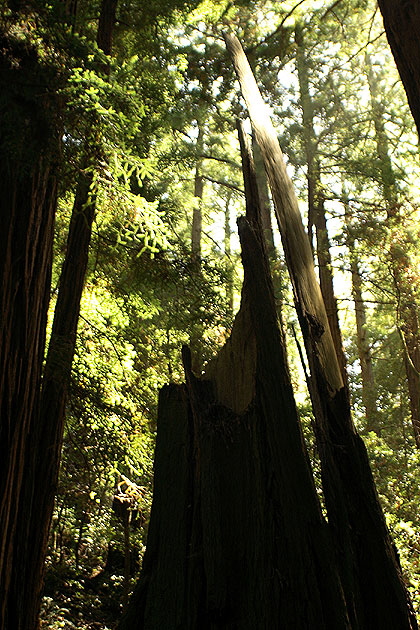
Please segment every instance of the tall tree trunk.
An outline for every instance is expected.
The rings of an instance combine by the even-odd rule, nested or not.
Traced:
[[[202,166],[202,160],[201,156],[203,152],[204,140],[204,125],[198,122],[198,135],[196,143],[196,150],[197,154],[196,161],[194,179],[194,203],[192,224],[191,233],[191,249],[193,258],[199,265],[201,258],[202,217],[202,206],[204,183],[201,170]]]
[[[320,289],[316,279],[309,239],[304,230],[297,201],[268,112],[240,43],[235,36],[226,33],[225,40],[233,60],[250,116],[255,135],[263,154],[293,288],[296,308],[301,326],[310,368],[310,389],[315,419],[317,443],[321,462],[323,487],[329,522],[334,536],[341,577],[351,626],[355,628],[416,628],[418,624],[402,577],[398,559],[383,516],[372,475],[365,446],[354,427],[350,412],[348,388],[344,385]]]
[[[345,199],[346,243],[349,252],[352,287],[352,294],[354,302],[355,312],[357,347],[360,365],[362,382],[362,401],[365,409],[366,423],[366,427],[368,431],[373,431],[379,435],[381,430],[376,402],[376,390],[371,352],[367,337],[366,314],[366,307],[363,299],[362,286],[362,281],[354,238],[352,232],[351,220],[348,203]]]
[[[57,483],[65,416],[65,407],[75,344],[80,304],[87,265],[92,222],[95,214],[95,203],[91,196],[92,174],[82,172],[77,187],[68,238],[66,255],[61,275],[52,329],[42,382],[42,390],[36,417],[28,433],[28,447],[25,456],[25,475],[22,486],[16,534],[20,542],[19,547],[15,552],[13,568],[11,575],[6,626],[7,630],[33,630],[37,628],[44,572],[44,565]],[[108,47],[111,43],[111,35],[108,31],[115,21],[116,0],[102,0],[97,41]],[[105,48],[104,53],[109,54],[111,48]],[[113,13],[114,19],[109,16]]]
[[[253,135],[252,142],[252,147],[255,164],[255,169],[259,195],[259,199],[261,211],[261,223],[266,242],[269,258],[275,259],[276,255],[274,239],[271,216],[271,208],[268,184],[264,164],[260,149]]]
[[[324,197],[322,193],[321,172],[317,151],[317,140],[314,125],[314,108],[309,88],[309,77],[305,51],[304,28],[302,24],[298,22],[295,27],[296,57],[300,95],[303,119],[303,134],[305,154],[307,166],[308,196],[308,219],[310,243],[312,244],[312,224],[316,228],[316,249],[319,271],[320,287],[324,302],[329,325],[343,381],[347,385],[346,357],[344,353],[338,315],[337,302],[334,292],[331,253],[325,213]]]
[[[192,271],[199,280],[198,284],[200,285],[202,249],[202,210],[203,202],[204,180],[202,174],[202,159],[204,144],[204,120],[197,120],[198,130],[198,134],[196,144],[196,158],[194,180],[194,203],[191,233],[191,250],[193,266]],[[202,324],[198,317],[192,322],[190,336],[190,343],[193,353],[193,369],[198,375],[201,371],[202,367],[202,360],[200,351],[202,340]],[[199,313],[202,305],[201,295],[199,293],[195,306],[195,312]]]
[[[191,372],[191,358],[186,348],[183,353],[187,385],[169,385],[160,392],[153,504],[146,551],[141,578],[119,630],[173,630],[180,628],[187,630],[259,630],[274,628],[305,630],[316,627],[333,630],[350,628],[329,539],[328,529],[321,514],[299,424],[277,319],[269,268],[257,207],[258,195],[248,146],[244,143],[243,158],[247,192],[247,217],[239,221],[245,279],[240,310],[236,318],[230,339],[200,380]]]
[[[399,310],[399,314],[401,321],[399,328],[403,346],[403,353],[405,370],[407,378],[410,406],[410,410],[414,437],[417,448],[420,448],[420,346],[420,332],[419,323],[417,315],[410,317],[409,321],[404,311],[407,307],[406,298],[400,299]],[[414,310],[415,306],[409,305],[409,311]],[[405,304],[403,305],[403,299]]]
[[[267,248],[271,269],[275,297],[278,315],[282,329],[285,330],[282,314],[283,298],[283,294],[282,275],[284,271],[284,267],[278,257],[275,244],[272,220],[272,211],[269,190],[265,168],[260,149],[253,135],[252,142],[252,147],[255,164],[256,177],[259,194],[261,213],[261,222]]]
[[[407,269],[410,265],[409,257],[402,249],[400,238],[391,238],[390,247],[390,253],[394,284],[397,296],[397,315],[399,328],[403,344],[403,354],[410,405],[413,432],[417,448],[420,448],[420,336],[418,310],[412,284],[413,279],[407,277]],[[386,206],[388,226],[392,235],[393,230],[401,231],[401,217],[399,211],[398,187],[392,162],[384,118],[384,108],[381,98],[379,81],[374,72],[370,58],[366,55],[367,76],[368,80],[375,133],[378,163],[380,172],[382,191]]]
[[[420,5],[417,1],[397,0],[378,0],[378,4],[382,14],[387,38],[408,98],[408,102],[416,124],[418,133],[420,137],[420,40],[419,36],[420,28]]]
[[[27,456],[26,466],[29,483],[23,488],[24,501],[19,526],[20,537],[26,542],[22,547],[19,570],[15,572],[13,585],[15,596],[16,608],[13,627],[23,630],[34,630],[37,626],[44,571],[44,564],[57,484],[65,417],[65,407],[75,345],[78,317],[87,261],[91,227],[94,213],[94,203],[89,203],[87,208],[82,205],[84,190],[80,180],[68,237],[66,258],[62,270],[51,336],[43,376],[38,425],[30,435],[31,448]],[[75,212],[75,207],[79,207],[79,216]]]
[[[351,259],[350,265],[351,267],[352,292],[355,308],[356,329],[358,354],[360,363],[362,379],[362,398],[366,414],[366,427],[368,431],[373,431],[380,435],[380,426],[378,420],[378,412],[376,402],[376,392],[375,381],[373,372],[372,357],[366,334],[366,308],[363,300],[362,289],[362,281],[354,247],[348,245]],[[349,245],[349,238],[347,242]]]
[[[57,196],[57,173],[61,127],[56,89],[60,81],[43,62],[32,43],[15,38],[12,29],[8,32],[0,32],[0,89],[2,96],[0,110],[0,340],[0,629],[18,630],[19,626],[13,622],[16,603],[14,578],[19,567],[19,558],[26,541],[20,535],[18,527],[22,513],[27,516],[30,506],[23,502],[22,486],[32,482],[25,460],[31,434],[36,428],[36,414],[39,398],[51,278],[53,233]]]
[[[224,250],[226,261],[227,276],[226,283],[226,290],[227,306],[229,315],[233,317],[234,299],[234,275],[233,277],[234,270],[233,263],[231,259],[231,252],[232,254],[231,245],[231,212],[230,208],[231,204],[231,194],[229,191],[225,200],[224,233]]]

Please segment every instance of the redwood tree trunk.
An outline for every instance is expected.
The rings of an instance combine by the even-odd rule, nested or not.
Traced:
[[[282,329],[285,330],[282,314],[283,298],[282,276],[284,275],[284,266],[278,256],[275,245],[272,221],[272,210],[268,183],[264,164],[259,147],[253,135],[252,142],[252,148],[255,165],[256,178],[258,187],[261,213],[261,221],[270,263],[276,303],[278,315]]]
[[[245,277],[241,305],[230,339],[200,380],[193,375],[188,348],[183,350],[186,384],[166,386],[160,393],[153,505],[142,575],[120,630],[174,630],[180,628],[187,630],[260,630],[271,628],[302,630],[317,628],[336,630],[350,628],[333,555],[327,526],[322,517],[299,424],[277,318],[267,256],[256,205],[258,198],[254,179],[247,188],[247,218],[239,221]],[[248,152],[244,157],[246,180],[252,178]]]
[[[38,616],[43,583],[45,558],[57,484],[65,417],[65,406],[75,344],[80,302],[87,262],[91,227],[94,214],[94,204],[89,204],[81,210],[80,202],[84,197],[84,189],[80,184],[76,195],[75,208],[79,206],[79,213],[73,215],[70,227],[67,252],[60,280],[60,286],[55,310],[53,326],[44,370],[39,408],[38,422],[29,435],[30,448],[27,455],[26,468],[26,482],[22,489],[22,508],[19,516],[18,533],[21,544],[19,556],[16,560],[12,583],[15,607],[14,617],[9,629],[32,630],[38,627]]]
[[[204,142],[204,123],[198,120],[198,135],[196,143],[196,151],[197,155],[195,168],[194,181],[194,199],[195,203],[193,211],[191,234],[191,250],[194,261],[199,265],[201,258],[202,221],[202,210],[204,183],[202,173],[202,157]]]
[[[417,623],[402,577],[398,559],[383,516],[370,468],[366,449],[353,424],[350,412],[348,388],[344,385],[319,286],[316,280],[310,244],[304,229],[293,185],[287,173],[275,130],[239,40],[232,35],[225,35],[226,44],[232,57],[256,137],[263,154],[294,294],[295,302],[305,344],[310,370],[310,390],[315,420],[317,443],[321,461],[323,487],[329,521],[334,537],[342,584],[352,627],[368,629],[377,628],[417,628]]]
[[[417,1],[397,0],[377,0],[383,17],[386,34],[400,75],[406,92],[410,108],[414,118],[419,136],[420,136],[420,42],[419,34],[420,30],[420,5]]]
[[[42,390],[40,395],[40,370],[44,356],[44,346],[48,300],[50,288],[50,273],[53,236],[53,210],[40,206],[37,225],[29,218],[20,218],[14,227],[24,233],[26,238],[32,238],[34,250],[44,257],[48,262],[23,269],[16,262],[21,260],[18,248],[10,257],[17,272],[30,282],[30,273],[42,274],[44,297],[40,337],[33,342],[29,335],[20,334],[19,342],[23,344],[36,343],[38,355],[38,373],[31,371],[23,361],[21,368],[31,377],[30,392],[36,404],[31,407],[31,423],[25,426],[25,438],[16,470],[20,477],[20,486],[19,502],[15,502],[15,522],[11,521],[9,527],[14,524],[15,542],[13,553],[13,562],[8,565],[7,615],[4,627],[0,626],[1,630],[33,630],[37,628],[43,581],[45,556],[57,482],[65,415],[65,404],[74,350],[81,297],[87,264],[92,222],[94,217],[95,205],[90,197],[91,175],[82,174],[77,187],[69,233],[66,256],[61,276],[51,336],[42,381]],[[114,26],[116,0],[103,0],[97,41],[110,46],[111,33],[102,31]],[[26,308],[22,308],[22,314],[31,322],[37,314],[35,299]],[[48,219],[48,228],[43,243],[38,235]],[[23,242],[16,234],[14,245],[23,249]],[[55,194],[48,199],[49,206],[55,206]],[[110,48],[103,51],[109,54]]]
[[[25,542],[19,536],[18,524],[22,514],[27,515],[30,506],[23,503],[22,485],[33,482],[29,477],[25,461],[29,437],[35,426],[44,350],[51,275],[53,232],[57,193],[57,159],[60,138],[58,108],[55,89],[60,80],[41,58],[33,45],[14,36],[12,31],[0,33],[0,91],[2,96],[0,110],[0,351],[0,629],[18,630],[19,626],[14,624],[15,598],[13,577],[17,561]]]

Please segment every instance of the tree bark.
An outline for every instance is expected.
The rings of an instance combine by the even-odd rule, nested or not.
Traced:
[[[261,223],[270,262],[276,305],[278,316],[282,330],[286,330],[283,319],[282,311],[283,305],[283,292],[282,277],[284,274],[284,264],[279,259],[275,244],[272,220],[272,207],[264,164],[258,144],[253,135],[252,142],[252,148],[255,165],[256,179],[259,193],[259,197],[261,212]]]
[[[25,454],[24,471],[16,522],[15,533],[18,544],[14,552],[13,567],[11,565],[5,630],[33,630],[37,628],[43,582],[45,558],[57,484],[65,417],[65,407],[75,345],[81,298],[87,265],[92,223],[95,212],[95,203],[91,196],[92,174],[82,172],[77,188],[69,231],[66,256],[61,274],[52,330],[43,374],[41,394],[37,394],[37,408],[33,412],[33,422],[26,432],[27,446]],[[115,21],[116,0],[102,0],[102,12],[106,13],[106,19],[100,18],[99,23],[107,30],[113,22],[110,18],[112,8]],[[110,44],[111,34],[98,31],[98,40]],[[53,235],[50,227],[50,243],[47,252],[51,250]],[[50,290],[50,278],[48,274],[46,291]],[[43,322],[45,336],[46,316]],[[38,378],[37,385],[39,393],[40,382]]]
[[[204,135],[204,125],[198,121],[198,135],[196,145],[196,150],[197,154],[194,178],[194,199],[195,203],[193,211],[193,215],[191,233],[191,249],[193,258],[199,265],[201,258],[201,247],[202,225],[202,207],[204,183],[201,170],[202,166],[202,158],[200,157],[203,153]]]
[[[202,159],[204,143],[204,130],[205,120],[197,120],[198,130],[198,134],[196,144],[196,158],[194,178],[194,202],[191,233],[191,253],[193,266],[192,272],[200,282],[202,269],[202,222],[204,181],[202,171]],[[190,338],[189,342],[193,352],[193,369],[198,375],[201,371],[202,367],[202,359],[200,351],[202,340],[202,327],[201,322],[197,319],[191,322]],[[196,301],[196,311],[200,311],[202,304],[201,294],[199,294]]]
[[[79,208],[79,213],[73,214],[70,226],[66,257],[61,275],[52,331],[43,376],[37,426],[30,434],[30,448],[27,455],[26,472],[29,482],[23,487],[24,507],[20,516],[18,530],[22,545],[19,569],[14,572],[13,588],[16,605],[14,621],[10,627],[22,630],[32,630],[38,627],[38,618],[49,532],[57,486],[64,427],[67,393],[75,345],[78,318],[88,256],[91,229],[94,213],[94,203],[84,207],[79,204],[84,198],[84,190],[80,182],[74,206]]]
[[[366,423],[366,427],[368,431],[373,431],[380,435],[381,429],[376,402],[376,389],[373,368],[372,356],[367,337],[367,331],[366,308],[363,298],[362,287],[362,280],[359,268],[359,264],[352,230],[349,206],[344,192],[345,215],[346,227],[346,244],[349,252],[352,287],[352,294],[354,302],[356,326],[357,348],[360,365],[362,382],[362,401],[365,409]]]
[[[51,277],[53,233],[57,196],[57,176],[61,126],[56,89],[61,79],[39,58],[37,49],[29,42],[15,39],[11,32],[0,32],[0,89],[2,93],[0,139],[0,320],[0,629],[19,630],[20,626],[14,624],[16,600],[14,578],[25,541],[19,535],[19,519],[27,516],[31,506],[23,502],[22,486],[32,483],[26,463],[29,436],[36,428],[36,415],[39,397],[44,352]]]
[[[269,258],[275,259],[276,255],[273,231],[271,217],[271,208],[268,183],[267,180],[264,164],[259,147],[253,136],[252,143],[252,147],[255,165],[256,178],[259,192],[259,202],[261,210],[261,223],[266,242]]]
[[[247,199],[247,217],[238,221],[245,277],[240,310],[236,318],[230,339],[200,380],[193,375],[189,350],[183,351],[186,385],[169,385],[160,392],[155,469],[154,497],[145,558],[141,578],[119,630],[153,630],[182,628],[186,630],[259,630],[274,628],[305,630],[316,627],[334,630],[350,628],[326,524],[322,517],[302,437],[276,314],[273,290],[255,196]],[[248,170],[249,152],[244,161],[245,179],[253,179]]]
[[[232,251],[231,248],[231,212],[230,208],[231,200],[231,194],[229,191],[225,200],[224,225],[224,252],[226,260],[226,293],[227,307],[229,315],[233,318],[234,298],[234,268],[231,256]]]
[[[304,229],[292,183],[287,174],[280,147],[265,104],[239,41],[235,36],[226,33],[225,40],[233,60],[250,116],[254,132],[263,154],[290,276],[310,369],[310,390],[315,418],[316,436],[321,463],[323,487],[329,522],[332,529],[351,626],[355,628],[416,628],[417,624],[412,606],[402,578],[399,562],[383,516],[372,475],[365,446],[355,430],[350,413],[348,388],[344,385],[319,286],[316,280],[310,244]]]
[[[420,40],[419,36],[420,28],[420,7],[419,2],[403,0],[378,0],[378,4],[381,11],[388,41],[407,95],[409,105],[420,137]]]

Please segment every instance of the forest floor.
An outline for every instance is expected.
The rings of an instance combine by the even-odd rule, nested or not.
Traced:
[[[83,577],[65,567],[61,570],[48,571],[46,579],[45,590],[41,613],[41,630],[115,630],[122,613],[122,581],[119,576],[99,574],[93,577]]]

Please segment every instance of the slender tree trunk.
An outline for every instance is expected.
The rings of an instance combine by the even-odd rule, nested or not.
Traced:
[[[417,448],[420,448],[420,374],[419,370],[420,362],[420,349],[419,345],[420,335],[419,324],[417,316],[410,318],[409,324],[406,322],[400,324],[400,332],[404,349],[404,364],[407,377],[408,390],[409,394],[410,408],[414,437]]]
[[[311,373],[310,390],[314,412],[318,446],[321,462],[323,487],[330,526],[335,537],[335,543],[341,578],[351,625],[355,628],[416,628],[417,624],[412,606],[402,578],[399,562],[383,516],[372,475],[365,446],[355,430],[350,413],[348,388],[344,385],[319,286],[316,280],[310,244],[302,223],[297,201],[268,112],[239,41],[231,34],[225,36],[226,43],[233,60],[250,116],[255,135],[263,154],[295,297],[295,303],[304,339]]]
[[[274,628],[339,630],[349,626],[326,525],[322,518],[299,424],[277,318],[268,262],[259,218],[257,189],[248,145],[243,144],[243,157],[247,194],[247,217],[239,221],[245,277],[241,305],[230,339],[200,380],[193,376],[188,348],[183,351],[186,386],[169,385],[160,392],[153,504],[146,552],[141,578],[119,630],[174,630],[179,627],[188,630],[260,630]]]
[[[285,331],[285,328],[282,316],[283,294],[282,275],[284,275],[284,266],[279,259],[275,244],[272,220],[271,200],[270,199],[269,190],[265,168],[260,149],[253,135],[252,142],[253,154],[254,156],[256,177],[259,194],[261,213],[261,221],[270,263],[273,283],[277,310],[282,330]]]
[[[315,226],[316,234],[316,249],[319,271],[320,287],[324,302],[329,325],[343,380],[347,384],[346,358],[344,352],[338,314],[337,302],[334,292],[331,253],[325,213],[324,197],[322,193],[321,172],[319,160],[317,154],[317,140],[314,127],[314,108],[309,88],[309,80],[306,55],[305,54],[304,29],[301,23],[297,23],[295,29],[295,41],[297,46],[296,57],[300,95],[303,119],[303,134],[305,154],[307,166],[308,196],[308,219],[310,242],[312,246],[312,226]]]
[[[123,613],[126,610],[129,599],[131,576],[131,551],[130,534],[132,515],[132,509],[127,509],[124,515],[123,521],[124,537],[124,569],[123,600]]]
[[[418,35],[420,31],[420,5],[417,1],[397,0],[378,0],[378,4],[382,13],[386,35],[408,98],[408,102],[416,124],[420,136],[420,39]]]
[[[30,435],[36,428],[36,414],[39,398],[51,277],[53,233],[57,196],[57,179],[61,126],[56,88],[60,85],[60,77],[49,75],[31,42],[14,39],[12,30],[7,33],[0,31],[0,89],[2,96],[0,110],[0,324],[0,630],[20,630],[14,622],[16,599],[14,576],[20,567],[19,559],[26,542],[20,535],[18,526],[23,513],[26,517],[31,506],[24,503],[22,487],[32,482],[25,461]]]
[[[417,448],[420,448],[420,335],[417,304],[412,284],[413,279],[407,277],[406,269],[411,266],[408,255],[402,250],[400,238],[391,238],[390,253],[394,284],[397,295],[397,311],[398,323],[403,345],[403,353],[410,407],[413,432]],[[384,121],[384,107],[382,103],[378,78],[374,72],[370,58],[366,54],[366,64],[375,132],[378,162],[381,178],[382,191],[386,206],[388,226],[392,233],[394,229],[401,232],[401,217],[399,212],[398,188],[393,166],[390,155],[390,149]]]
[[[351,235],[351,228],[347,226],[347,246],[349,250],[352,285],[352,292],[355,308],[356,329],[358,354],[361,368],[362,384],[362,398],[366,413],[366,426],[368,431],[374,431],[380,436],[380,427],[376,402],[376,387],[374,378],[372,357],[369,344],[367,339],[366,310],[363,298],[362,287],[362,280],[360,272],[354,240]]]
[[[366,307],[363,299],[362,286],[362,282],[354,239],[352,234],[351,219],[348,204],[345,200],[346,228],[346,244],[349,251],[352,287],[352,294],[355,308],[356,330],[357,346],[361,372],[362,384],[362,400],[366,414],[366,427],[368,431],[373,431],[380,435],[380,425],[376,401],[376,388],[373,370],[373,365],[371,352],[367,337],[367,332]]]
[[[269,258],[275,259],[276,255],[274,239],[271,216],[271,207],[268,184],[264,164],[259,146],[253,136],[252,141],[252,146],[255,164],[255,169],[258,188],[261,213],[261,223],[266,242]]]
[[[363,300],[362,289],[362,281],[354,248],[349,247],[351,259],[352,294],[355,307],[355,313],[357,337],[357,345],[362,377],[362,398],[366,413],[366,427],[368,431],[374,431],[380,436],[380,428],[377,417],[376,392],[371,353],[366,334],[366,308]]]
[[[374,125],[377,157],[378,168],[380,172],[380,183],[384,200],[386,201],[388,219],[394,218],[398,210],[399,203],[397,183],[390,155],[390,151],[387,133],[386,134],[384,119],[385,109],[381,99],[379,80],[374,71],[370,57],[366,53],[365,58],[366,72],[370,96],[370,101]]]
[[[82,172],[77,188],[69,231],[66,256],[63,266],[53,324],[42,382],[42,390],[36,417],[28,433],[28,447],[25,457],[25,475],[22,486],[16,533],[20,545],[15,553],[13,569],[11,575],[6,630],[33,630],[38,627],[38,619],[44,572],[44,565],[57,483],[65,416],[65,407],[75,344],[80,304],[87,265],[92,223],[95,211],[95,203],[91,195],[92,174]],[[113,9],[115,19],[116,0],[103,0],[99,23],[102,29],[109,29],[113,23],[109,12]],[[111,35],[98,30],[98,42],[111,44]],[[103,49],[108,54],[110,49]]]
[[[64,0],[64,10],[67,24],[71,27],[72,32],[74,33],[76,28],[76,23],[78,8],[78,0]]]
[[[196,145],[197,154],[194,179],[194,204],[192,225],[191,232],[191,248],[193,259],[199,264],[201,257],[202,218],[202,205],[204,182],[201,171],[202,163],[201,154],[203,153],[204,125],[199,123],[198,134]]]
[[[231,247],[231,193],[228,192],[225,202],[224,238],[224,251],[226,259],[227,278],[226,283],[226,294],[228,311],[230,316],[233,316],[234,298],[234,293],[233,274],[234,270],[231,255],[232,252]]]
[[[202,158],[204,143],[204,121],[197,119],[198,129],[198,134],[196,144],[196,159],[194,179],[194,203],[191,234],[191,250],[193,266],[193,272],[200,283],[202,259],[202,210],[203,202],[204,180],[202,174]],[[200,350],[202,339],[202,325],[198,318],[192,322],[190,336],[190,345],[193,351],[193,369],[198,375],[202,370],[202,360]],[[195,306],[195,311],[199,313],[202,305],[201,294],[199,296]]]
[[[79,518],[78,531],[77,540],[75,541],[74,552],[75,569],[78,571],[80,567],[80,553],[83,539],[85,532],[86,527],[88,523],[88,516],[86,510],[82,510],[82,512]]]

